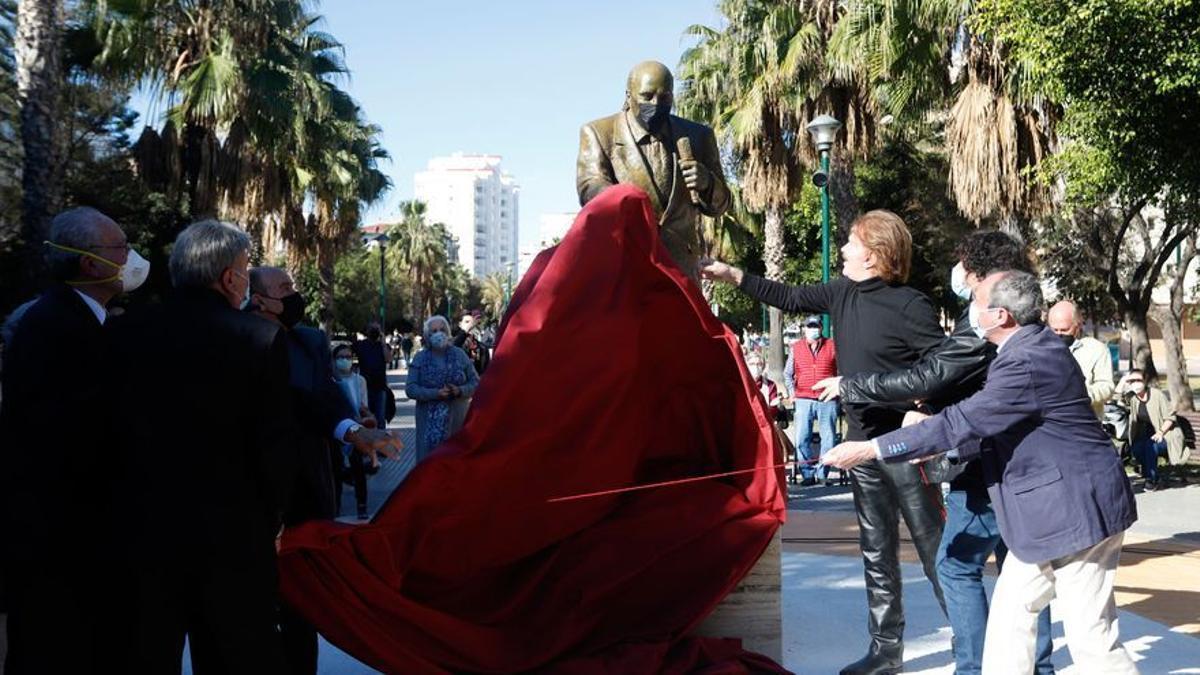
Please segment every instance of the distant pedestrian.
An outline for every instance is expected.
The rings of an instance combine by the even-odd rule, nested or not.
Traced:
[[[451,343],[449,322],[442,316],[433,316],[425,322],[423,331],[425,348],[414,357],[409,368],[406,387],[407,398],[416,401],[416,460],[421,462],[439,445],[457,430],[461,415],[456,415],[455,404],[465,403],[472,395],[479,380],[478,376],[466,353]]]
[[[412,353],[414,348],[414,338],[411,331],[405,331],[401,339],[400,345],[403,353],[404,366],[406,369],[411,362]]]
[[[833,399],[823,400],[814,385],[837,374],[837,355],[834,341],[822,337],[820,316],[812,315],[806,319],[803,338],[793,343],[790,347],[784,369],[784,381],[788,396],[793,401],[795,430],[794,441],[801,460],[800,470],[805,486],[820,481],[829,482],[826,468],[819,464],[819,457],[834,446],[839,403]],[[812,434],[815,420],[819,437],[819,450],[814,454],[812,447]]]
[[[334,378],[353,409],[357,411],[358,421],[367,426],[374,426],[376,422],[367,406],[368,394],[366,379],[353,370],[353,349],[347,343],[335,346],[332,353]],[[343,454],[348,464],[348,469],[355,495],[357,517],[361,520],[367,517],[367,501],[366,470],[362,455],[347,444],[343,448]]]
[[[380,423],[381,428],[385,427],[388,419],[386,415],[388,398],[387,367],[388,361],[387,348],[382,339],[382,332],[378,323],[373,322],[367,326],[365,333],[367,338],[354,343],[353,350],[358,359],[360,374],[366,379],[368,390],[368,406],[376,420]]]
[[[1051,307],[1047,315],[1047,326],[1067,345],[1081,370],[1093,410],[1102,422],[1104,418],[1104,405],[1113,395],[1115,388],[1111,355],[1107,345],[1092,337],[1083,335],[1083,320],[1076,305],[1068,301],[1060,301]]]
[[[1190,455],[1190,449],[1186,447],[1182,430],[1178,425],[1170,400],[1162,390],[1147,383],[1141,370],[1135,369],[1128,372],[1121,380],[1119,391],[1128,401],[1130,413],[1129,438],[1131,454],[1139,466],[1145,480],[1144,487],[1145,491],[1153,491],[1165,485],[1158,471],[1158,457],[1167,457],[1170,465],[1184,464]]]

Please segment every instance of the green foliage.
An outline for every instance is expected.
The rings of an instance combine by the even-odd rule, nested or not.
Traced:
[[[949,289],[949,270],[956,263],[954,248],[964,235],[975,227],[959,213],[946,188],[947,161],[944,155],[903,138],[893,138],[888,141],[874,159],[858,168],[857,187],[861,203],[868,209],[882,208],[893,211],[903,218],[913,236],[913,264],[909,284],[925,293],[942,309],[953,315],[959,311],[959,304]]]
[[[371,249],[360,247],[347,252],[340,257],[334,267],[334,296],[332,333],[352,336],[356,332],[363,332],[368,323],[379,320],[380,280],[379,255],[378,248]],[[406,316],[410,294],[406,279],[390,273],[386,277],[386,314],[388,329],[395,328],[403,330],[411,325]],[[306,312],[306,320],[315,325],[319,323],[320,315],[319,298],[320,280],[315,263],[308,262],[294,271],[297,288],[304,294],[309,303]],[[392,251],[388,251],[389,263],[393,257]]]
[[[1063,132],[1073,144],[1052,168],[1065,176],[1078,203],[1094,204],[1097,197],[1117,193],[1129,203],[1170,190],[1173,199],[1190,202],[1200,198],[1200,3],[1193,0],[979,0],[978,29],[996,35],[1022,60],[1032,64],[1029,76],[1065,108]]]

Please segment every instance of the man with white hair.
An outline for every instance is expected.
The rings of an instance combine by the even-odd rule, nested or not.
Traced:
[[[1095,338],[1082,334],[1083,320],[1075,303],[1063,300],[1051,307],[1047,316],[1047,325],[1068,347],[1081,370],[1093,410],[1099,419],[1103,419],[1105,402],[1112,397],[1115,387],[1111,354],[1107,346]]]
[[[105,421],[98,401],[112,393],[111,383],[104,378],[104,327],[108,318],[106,307],[118,294],[133,290],[145,280],[150,265],[132,250],[120,225],[96,209],[81,207],[60,213],[52,222],[50,240],[45,243],[53,284],[22,315],[5,350],[2,405],[0,409],[0,472],[2,476],[4,563],[9,604],[7,673],[87,673],[95,670],[102,641],[96,634],[101,624],[92,555],[100,550],[100,528],[78,526],[81,515],[98,513],[108,458],[95,447]],[[71,648],[62,648],[65,635],[70,635]]]
[[[275,541],[299,465],[286,335],[280,326],[244,310],[250,299],[249,236],[231,225],[209,220],[189,225],[174,242],[169,265],[174,292],[163,305],[125,317],[112,328],[112,389],[104,393],[113,404],[116,461],[124,468],[117,497],[123,526],[108,546],[122,555],[130,577],[131,631],[124,643],[130,651],[121,664],[128,672],[178,672],[186,635],[195,669],[211,672],[283,673],[287,671],[277,628],[278,606]],[[375,448],[391,454],[391,444]]]

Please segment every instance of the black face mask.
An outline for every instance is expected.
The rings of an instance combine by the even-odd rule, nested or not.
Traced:
[[[640,103],[638,105],[637,118],[646,130],[656,130],[665,122],[669,115],[671,107],[670,104]]]
[[[1060,334],[1059,337],[1068,348],[1072,346],[1076,339],[1074,335],[1068,334]]]
[[[278,299],[283,308],[281,312],[278,316],[281,323],[289,329],[299,323],[303,317],[307,305],[307,301],[302,294],[296,292]]]

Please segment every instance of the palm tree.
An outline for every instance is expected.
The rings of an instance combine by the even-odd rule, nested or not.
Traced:
[[[34,1],[18,3],[15,42],[16,75],[23,151],[22,172],[22,237],[26,244],[25,290],[32,290],[43,267],[40,242],[48,238],[50,217],[61,207],[63,170],[63,140],[58,128],[63,82],[62,52],[63,48],[64,0]]]
[[[482,282],[481,292],[484,308],[490,317],[498,321],[502,318],[508,301],[509,285],[509,277],[503,273],[497,272],[485,277]]]
[[[438,273],[447,264],[445,228],[427,224],[425,216],[426,208],[424,203],[416,200],[403,202],[401,206],[402,220],[394,230],[396,236],[402,269],[398,269],[396,273],[407,273],[411,279],[413,296],[412,307],[414,325],[418,324],[431,314],[434,300],[437,296],[435,283]]]
[[[870,86],[883,109],[901,124],[944,124],[950,190],[961,212],[975,223],[992,216],[1011,228],[1016,217],[1040,214],[1049,200],[1045,186],[1030,172],[1053,148],[1057,110],[1029,85],[1030,64],[1014,62],[1001,46],[972,32],[976,0],[925,0],[919,3],[896,0],[854,0],[837,27],[830,44],[830,57],[838,71],[859,74]]]
[[[767,278],[780,279],[784,271],[783,215],[797,195],[805,177],[801,167],[816,160],[804,125],[823,111],[839,116],[845,127],[839,139],[836,190],[832,190],[840,226],[846,227],[857,214],[858,206],[853,194],[853,158],[865,155],[875,144],[876,106],[854,75],[831,71],[826,59],[826,46],[842,9],[838,0],[771,2],[764,0],[722,0],[719,8],[730,24],[723,30],[694,25],[685,32],[700,39],[695,47],[686,51],[681,60],[682,92],[680,99],[682,113],[711,123],[719,139],[730,146],[734,168],[747,209],[764,215],[764,260]],[[768,362],[772,377],[779,378],[783,365],[782,314],[773,308],[770,312],[771,345]]]

